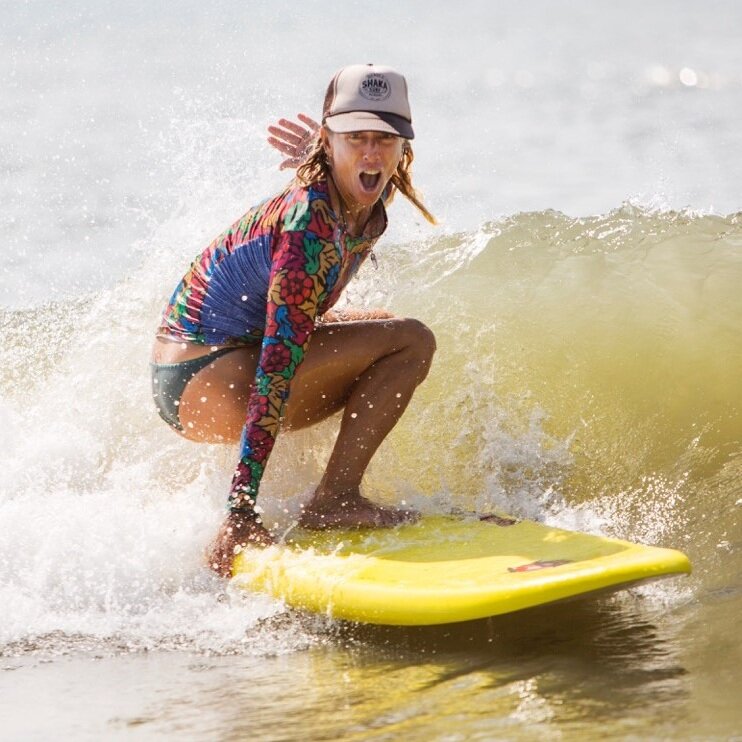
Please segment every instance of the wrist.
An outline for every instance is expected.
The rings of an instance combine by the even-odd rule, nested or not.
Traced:
[[[230,525],[238,529],[247,526],[251,526],[255,524],[262,524],[262,519],[258,510],[252,503],[248,506],[234,507],[230,508],[227,517]]]

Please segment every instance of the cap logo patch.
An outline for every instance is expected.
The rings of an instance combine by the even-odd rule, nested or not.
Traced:
[[[359,90],[360,94],[368,100],[377,102],[385,100],[391,95],[391,88],[385,76],[380,73],[369,73],[361,83]]]

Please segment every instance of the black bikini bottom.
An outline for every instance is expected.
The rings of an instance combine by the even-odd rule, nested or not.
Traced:
[[[201,370],[221,356],[238,349],[238,346],[220,349],[201,357],[171,364],[150,364],[152,376],[152,394],[160,416],[166,422],[178,431],[184,430],[179,418],[179,406],[182,395],[189,381]]]

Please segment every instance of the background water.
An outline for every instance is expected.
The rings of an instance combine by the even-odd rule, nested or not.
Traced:
[[[0,408],[0,707],[4,736],[240,738],[408,739],[729,738],[739,733],[742,463],[740,401],[742,286],[740,8],[733,2],[692,3],[464,2],[445,9],[422,3],[169,3],[5,3],[0,38],[0,158],[2,209]],[[695,574],[603,599],[541,609],[468,625],[422,630],[351,628],[290,613],[273,600],[233,592],[204,569],[201,556],[220,519],[235,450],[184,443],[161,424],[148,397],[147,356],[158,313],[188,262],[227,223],[287,180],[263,139],[267,122],[300,110],[316,115],[328,78],[345,63],[373,60],[396,65],[409,79],[416,129],[416,180],[443,226],[430,228],[401,199],[390,209],[392,227],[378,248],[379,268],[365,267],[347,299],[421,317],[435,330],[440,345],[432,375],[368,471],[367,492],[389,503],[403,497],[425,510],[492,506],[559,525],[685,549]],[[263,494],[270,519],[283,526],[319,476],[334,433],[334,424],[280,439]]]

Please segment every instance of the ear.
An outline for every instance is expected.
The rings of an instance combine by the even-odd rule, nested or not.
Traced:
[[[329,131],[324,125],[320,127],[319,134],[322,145],[326,155],[329,158],[331,154],[331,139]]]

